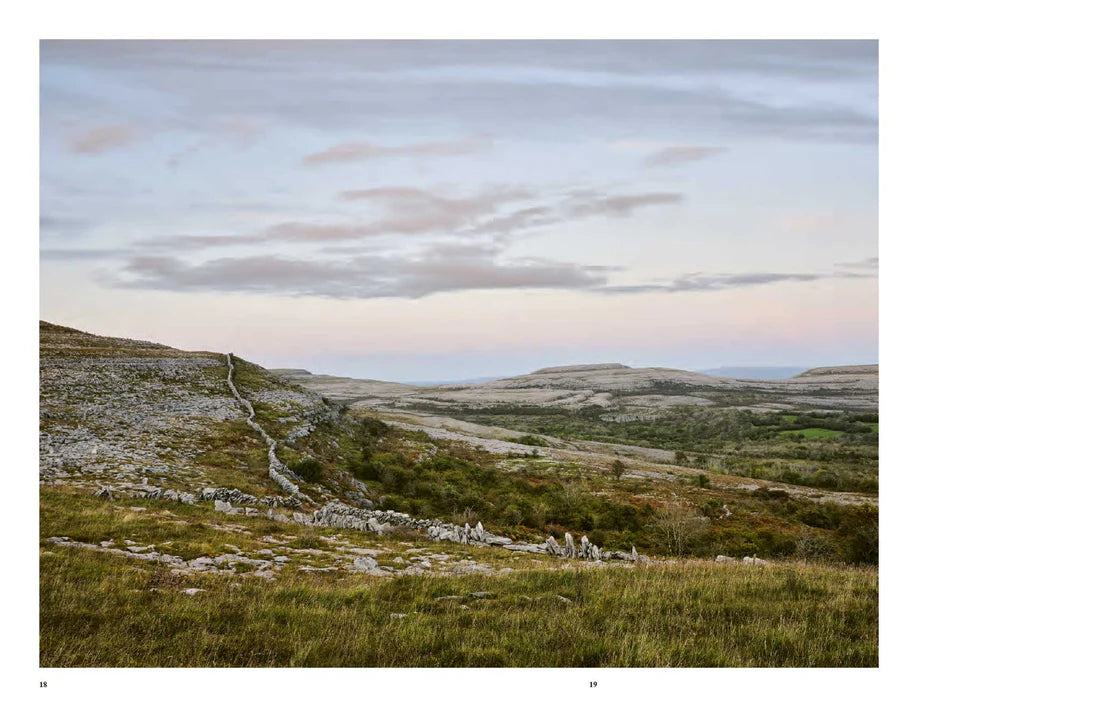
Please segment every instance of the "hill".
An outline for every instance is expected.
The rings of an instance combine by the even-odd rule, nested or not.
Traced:
[[[690,371],[660,367],[634,368],[619,364],[596,364],[546,368],[524,375],[477,383],[425,386],[310,374],[299,370],[279,369],[273,371],[287,380],[335,399],[373,408],[489,408],[507,406],[538,406],[574,409],[596,406],[609,411],[636,412],[682,405],[716,405],[727,408],[793,411],[873,410],[877,408],[877,367],[869,366],[845,368],[813,369],[791,379],[769,380],[746,380],[718,377]]]

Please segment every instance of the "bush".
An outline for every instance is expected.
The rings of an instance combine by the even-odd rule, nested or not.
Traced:
[[[863,506],[847,513],[838,530],[842,555],[848,562],[878,564],[878,517],[877,508],[870,506]]]
[[[311,457],[305,457],[299,461],[288,466],[293,472],[307,482],[317,482],[323,477],[325,468],[319,461]]]
[[[511,442],[530,446],[549,447],[549,443],[544,438],[529,434],[507,439]]]

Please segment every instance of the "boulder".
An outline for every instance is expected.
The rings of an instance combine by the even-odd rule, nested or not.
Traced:
[[[354,566],[356,570],[367,572],[375,570],[378,568],[378,562],[373,557],[367,556],[356,557],[354,562]]]

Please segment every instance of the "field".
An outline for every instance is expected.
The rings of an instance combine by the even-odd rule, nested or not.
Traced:
[[[45,666],[551,666],[877,666],[877,573],[872,569],[848,569],[803,563],[762,567],[692,561],[627,568],[603,568],[573,571],[530,570],[494,576],[371,578],[292,572],[272,581],[211,577],[186,581],[187,586],[205,590],[190,596],[180,591],[185,582],[156,567],[135,566],[121,558],[99,558],[78,550],[64,549],[42,557],[41,664]]]
[[[791,430],[786,430],[779,432],[780,435],[789,436],[802,437],[808,439],[831,439],[841,437],[844,433],[838,430],[834,430],[816,427]],[[875,430],[877,433],[877,423],[875,423]]]

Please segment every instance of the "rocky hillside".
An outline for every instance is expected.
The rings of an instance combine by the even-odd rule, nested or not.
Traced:
[[[544,542],[526,543],[486,530],[480,522],[460,524],[376,507],[383,499],[348,471],[350,458],[362,456],[347,446],[362,443],[361,429],[338,406],[229,353],[187,352],[148,342],[97,336],[41,321],[40,326],[40,480],[45,486],[109,500],[134,499],[166,500],[186,505],[209,505],[214,511],[231,515],[258,516],[289,525],[347,529],[387,536],[399,530],[437,541],[588,560],[613,559],[636,561],[636,552],[602,550],[585,537],[543,538]],[[217,569],[206,557],[195,564],[181,557],[154,552],[148,558],[189,570]],[[393,443],[423,460],[438,452],[440,447],[396,436]],[[52,543],[115,552],[111,538],[102,546],[54,535]],[[352,566],[369,572],[402,573],[410,568],[380,568],[371,561],[353,558]]]

